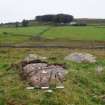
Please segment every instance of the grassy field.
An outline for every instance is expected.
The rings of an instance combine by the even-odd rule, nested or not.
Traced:
[[[53,40],[57,41],[61,39],[61,40],[67,42],[65,41],[76,40],[92,40],[105,41],[105,27],[92,26],[80,27],[64,26],[60,27],[59,25],[59,27],[43,26],[35,26],[37,27],[33,27],[19,28],[0,28],[0,43],[17,43],[32,42],[33,37],[40,35],[40,34],[43,35],[44,38],[51,39],[55,39]],[[48,29],[47,31],[43,33],[44,29],[45,30]],[[37,40],[33,40],[34,43]],[[9,34],[4,34],[5,32]]]
[[[92,28],[92,26],[82,27],[74,27],[66,26],[62,27],[54,27],[50,29],[50,30],[43,34],[49,38],[54,38],[57,39],[55,38],[59,39],[60,38],[68,40],[105,40],[105,27],[97,27],[93,26]]]
[[[39,49],[33,48],[35,49],[25,48],[18,49],[14,48],[0,48],[0,105],[105,105],[105,49],[101,50],[95,49],[96,50],[77,49],[73,50],[69,49],[59,49],[61,48],[55,49],[51,48],[43,49]],[[105,39],[105,28],[103,27],[95,27],[90,26],[84,27],[73,27],[67,26],[59,27],[39,26],[35,26],[37,27],[16,28],[0,28],[0,44],[7,43],[23,44],[36,43],[36,42],[42,45],[44,43],[50,43],[51,39],[53,44],[53,40],[54,41],[58,44],[62,44],[58,42],[61,41],[68,42],[71,40],[79,40],[83,41],[82,45],[86,40],[92,40],[94,43],[94,40],[100,41],[104,41]],[[41,56],[46,56],[48,59],[49,57],[48,62],[51,63],[65,64],[67,68],[68,73],[66,76],[66,80],[64,83],[65,89],[61,90],[54,89],[53,93],[50,94],[38,89],[31,90],[27,90],[26,87],[29,86],[26,82],[22,80],[19,74],[19,70],[14,68],[8,69],[9,68],[11,64],[17,63],[23,59],[27,54],[29,54],[33,53],[37,54]],[[64,61],[64,57],[71,53],[72,52],[88,52],[92,54],[97,57],[97,62],[93,64],[85,63],[78,64],[73,62]],[[42,43],[40,40],[33,39],[35,38],[33,37],[38,35],[42,35],[43,38],[48,38]],[[102,66],[104,70],[99,74],[96,73],[96,70],[97,66]],[[50,59],[52,58],[57,58],[55,59]],[[78,43],[74,43],[77,44],[78,46]],[[88,42],[87,45],[88,47]]]
[[[105,100],[104,98],[105,92],[105,50],[81,50],[59,49],[27,49],[15,49],[11,48],[11,49],[2,48],[1,50],[0,48],[0,105],[105,105]],[[64,83],[65,88],[60,90],[54,90],[54,92],[52,93],[47,93],[41,90],[36,89],[34,90],[28,90],[25,88],[29,85],[24,81],[22,81],[20,75],[19,77],[19,73],[18,69],[13,68],[9,69],[10,65],[16,63],[20,61],[29,53],[34,53],[40,55],[45,56],[49,58],[48,61],[50,63],[56,62],[62,64],[66,63],[65,64],[69,73],[66,76],[66,80]],[[91,53],[97,57],[97,62],[94,64],[85,63],[79,64],[71,62],[65,61],[64,62],[64,57],[68,55],[70,53],[75,51],[82,52],[87,52]],[[99,76],[96,72],[96,67],[99,65],[103,66],[104,70]],[[52,57],[56,57],[56,59],[49,59]]]
[[[30,38],[32,38],[32,36],[36,36],[37,35],[44,30],[48,28],[47,26],[43,27],[44,26],[38,26],[36,27],[27,27],[23,28],[25,27],[17,28],[0,28],[0,43],[23,43],[29,41]],[[3,34],[6,32],[8,34]]]

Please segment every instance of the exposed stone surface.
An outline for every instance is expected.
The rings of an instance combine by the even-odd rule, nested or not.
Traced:
[[[104,69],[103,66],[97,66],[96,68],[96,72],[97,74],[101,74],[102,73]]]
[[[91,54],[87,53],[81,53],[75,52],[70,54],[63,59],[67,60],[72,61],[79,63],[85,62],[94,63],[96,62],[96,57]]]
[[[55,81],[54,84],[55,82],[54,86],[56,84],[60,84],[58,83],[62,84],[64,80],[64,77],[66,73],[64,68],[62,66],[58,65],[49,64],[45,62],[41,62],[36,56],[31,55],[27,57],[26,56],[25,60],[21,61],[26,63],[23,65],[22,64],[22,68],[21,73],[22,75],[32,86],[41,88],[45,87],[46,88],[50,86],[53,82],[54,81]],[[35,62],[32,62],[33,61]]]
[[[26,57],[25,57],[23,61],[29,62],[35,60],[46,60],[48,58],[40,56],[39,56],[35,54],[30,54]]]

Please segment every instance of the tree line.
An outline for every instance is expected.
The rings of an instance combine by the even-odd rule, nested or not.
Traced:
[[[39,23],[39,25],[44,23],[49,24],[49,23],[60,24],[66,24],[71,22],[75,19],[74,18],[72,15],[64,14],[55,14],[57,15],[53,14],[49,15],[50,14],[45,14],[47,15],[36,16],[35,19],[31,20],[25,20],[25,19],[20,22],[14,22],[2,24],[0,24],[0,26],[5,26],[10,27],[8,26],[12,27],[10,26],[21,27],[27,27],[33,25],[38,25]]]
[[[66,24],[71,22],[75,19],[74,18],[72,15],[64,14],[58,14],[56,15],[48,15],[36,16],[34,21],[39,22],[51,23],[58,24]],[[24,26],[25,27],[29,25],[30,21],[26,20],[23,20],[22,22],[22,26]]]
[[[48,15],[36,16],[36,19],[35,20],[39,22],[46,22],[59,23],[63,23],[64,24],[72,22],[74,18],[72,15],[64,14],[59,14],[55,15]]]

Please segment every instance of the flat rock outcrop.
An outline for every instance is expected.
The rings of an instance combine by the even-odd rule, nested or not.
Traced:
[[[75,62],[80,63],[84,62],[95,63],[96,61],[96,57],[91,54],[87,53],[81,53],[75,52],[70,54],[64,58],[66,60]]]
[[[29,84],[32,84],[30,85],[36,87],[40,88],[45,87],[50,87],[50,85],[62,85],[64,80],[65,80],[65,72],[66,74],[64,67],[60,65],[54,64],[49,64],[46,62],[40,60],[44,60],[45,58],[44,56],[44,59],[42,59],[43,57],[40,59],[37,57],[33,55],[30,56],[32,57],[29,56],[25,58],[22,62],[21,74],[23,78],[27,80]]]

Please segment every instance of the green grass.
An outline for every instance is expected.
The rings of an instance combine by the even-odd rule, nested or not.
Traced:
[[[64,49],[30,49],[28,48],[26,49],[0,48],[0,105],[105,105],[105,99],[101,97],[105,95],[105,50],[86,50],[80,49],[82,50],[74,49],[76,50]],[[23,59],[26,55],[32,53],[34,53],[39,55],[49,57],[48,62],[51,63],[62,63],[66,65],[69,73],[66,76],[66,80],[64,83],[65,88],[62,90],[56,90],[51,94],[49,94],[41,90],[26,90],[27,85],[28,86],[27,82],[22,80],[17,69],[14,68],[8,69],[9,68],[11,64],[17,63]],[[72,27],[67,26],[63,27],[51,27],[48,31],[44,33],[44,36],[51,39],[55,39],[55,41],[59,41],[57,40],[60,39],[64,41],[77,40],[99,40],[104,41],[105,39],[105,31],[104,27],[89,27],[91,26],[83,27]],[[37,27],[17,28],[0,28],[0,43],[18,43],[31,42],[33,41],[29,39],[34,35],[37,35],[42,32],[48,28],[48,26],[35,26]],[[87,52],[91,53],[97,57],[97,62],[94,64],[90,64],[86,63],[78,64],[77,63],[64,61],[64,57],[68,55],[70,53],[75,51],[82,52]],[[99,75],[97,75],[96,70],[97,65],[102,65],[104,69],[104,71]],[[3,34],[3,32],[11,33],[13,34],[6,34],[8,35]],[[57,59],[52,59],[52,58],[56,58]]]
[[[92,28],[92,26],[82,27],[75,27],[66,26],[62,27],[54,27],[50,30],[43,34],[46,36],[50,38],[51,38],[60,39],[58,38],[69,40],[105,40],[105,27],[97,27],[93,26]]]
[[[105,95],[105,54],[105,50],[82,50],[56,49],[16,49],[10,48],[12,49],[6,49],[6,48],[0,50],[0,105],[105,105],[105,102],[101,97]],[[66,76],[66,80],[64,83],[65,88],[60,90],[54,90],[54,92],[50,94],[45,92],[44,91],[35,89],[36,90],[26,90],[26,87],[29,85],[24,81],[22,81],[19,75],[19,71],[18,70],[14,68],[8,69],[9,68],[11,64],[16,63],[20,61],[29,53],[33,53],[38,54],[42,56],[50,57],[56,57],[56,59],[48,59],[49,63],[54,62],[61,63],[65,63],[68,69],[67,69],[69,73]],[[70,53],[71,52],[76,52],[74,51],[85,52],[89,52],[97,56],[97,62],[94,64],[90,64],[86,63],[78,64],[77,63],[64,61],[64,57]],[[99,75],[97,75],[96,70],[97,65],[101,65],[104,67],[104,71]]]
[[[21,43],[26,42],[31,38],[33,37],[31,36],[36,36],[37,35],[44,30],[48,28],[48,26],[42,27],[44,26],[37,26],[35,27],[28,27],[14,28],[0,28],[0,43]],[[9,33],[11,34],[5,34],[7,35],[3,34],[5,32]]]
[[[105,41],[105,27],[88,26],[84,27],[78,27],[68,26],[56,27],[54,26],[52,27],[48,30],[46,31],[48,32],[44,32],[43,37],[50,39],[55,39],[55,41],[59,41],[59,40],[63,41],[67,42],[65,41],[76,40],[93,40],[91,41],[96,40]],[[26,42],[34,42],[38,40],[33,41],[30,39],[33,39],[32,36],[35,36],[47,29],[49,28],[49,26],[37,26],[33,27],[13,28],[0,28],[0,43],[19,43],[17,44]],[[2,33],[4,32],[11,33],[6,35]]]

